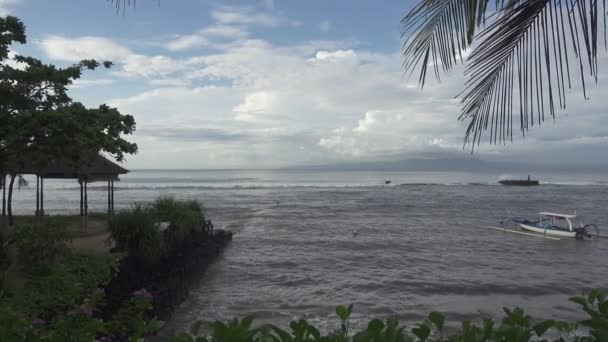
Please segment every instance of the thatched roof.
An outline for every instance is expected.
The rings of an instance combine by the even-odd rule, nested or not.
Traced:
[[[73,167],[70,162],[60,160],[51,162],[41,171],[36,168],[31,160],[22,160],[15,169],[15,172],[21,174],[38,174],[45,178],[68,179],[78,179],[81,175],[85,175],[88,182],[102,180],[117,180],[119,175],[128,173],[129,171],[117,164],[98,154],[88,165],[83,165],[77,169]]]

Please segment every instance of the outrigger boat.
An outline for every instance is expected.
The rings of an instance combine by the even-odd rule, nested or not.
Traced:
[[[514,219],[512,221],[519,224],[522,229],[536,233],[557,237],[564,237],[580,239],[586,238],[599,237],[600,235],[596,225],[592,224],[584,225],[581,222],[579,227],[575,228],[573,225],[572,220],[576,218],[576,215],[561,214],[548,212],[539,212],[540,219],[538,221],[534,221]]]

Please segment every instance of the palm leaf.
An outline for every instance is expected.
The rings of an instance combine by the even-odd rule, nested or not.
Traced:
[[[435,76],[440,79],[441,72],[449,72],[454,65],[463,62],[463,53],[473,41],[477,27],[485,21],[487,8],[489,0],[421,0],[402,20],[403,53],[403,65],[406,73],[413,73],[416,69],[420,68],[419,84],[424,88],[428,66],[433,66]]]
[[[489,143],[512,141],[515,122],[514,113],[519,112],[519,128],[523,136],[532,125],[542,123],[548,115],[555,119],[556,106],[566,109],[566,87],[571,88],[572,84],[571,74],[576,70],[580,77],[583,94],[586,98],[586,78],[591,77],[597,82],[597,67],[598,24],[602,20],[604,27],[604,42],[606,42],[606,25],[605,14],[599,15],[599,0],[512,0],[508,1],[496,1],[491,23],[472,38],[477,44],[467,59],[465,90],[461,93],[463,108],[459,119],[470,121],[465,136],[465,143],[480,144],[484,132],[490,130]],[[444,50],[449,41],[436,42],[437,38],[420,35],[428,26],[420,28],[414,39],[407,41],[404,50],[404,61],[414,60],[427,64],[430,62],[413,53],[416,49],[411,46],[441,46],[437,50]],[[450,4],[451,0],[422,1],[435,7],[437,3]],[[427,68],[422,64],[420,80],[423,84]],[[460,21],[469,17],[453,11],[447,15],[461,15]],[[452,36],[463,34],[457,29],[452,29]],[[453,64],[438,60],[449,69]],[[406,15],[404,25],[411,23]],[[601,13],[606,13],[604,0]],[[429,10],[428,17],[433,16],[435,12]],[[478,12],[476,18],[486,14]],[[476,20],[478,27],[482,22]]]

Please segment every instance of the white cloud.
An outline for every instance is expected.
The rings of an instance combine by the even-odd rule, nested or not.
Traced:
[[[186,36],[181,36],[175,39],[168,42],[165,46],[168,50],[173,51],[179,51],[202,46],[209,42],[201,35],[184,35]]]
[[[21,0],[0,0],[0,16],[5,16],[11,13],[10,7],[15,4],[19,2]]]
[[[285,20],[281,17],[271,13],[256,12],[247,7],[238,7],[226,6],[212,12],[211,15],[214,20],[221,24],[252,25],[257,25],[269,27],[274,27],[278,26]]]
[[[359,59],[356,53],[352,50],[337,50],[335,51],[318,51],[312,61],[328,61],[339,62],[341,63],[345,61],[358,62]]]
[[[44,52],[51,58],[62,61],[77,62],[83,59],[89,59],[108,60],[115,61],[122,60],[132,53],[130,50],[109,39],[101,37],[92,37],[88,36],[77,38],[69,38],[58,36],[49,36],[42,40],[41,46]]]
[[[332,29],[332,25],[330,21],[327,20],[323,20],[319,25],[319,29],[323,32],[327,32],[331,30]]]
[[[201,30],[201,34],[206,36],[210,36],[228,38],[243,38],[248,36],[249,32],[245,28],[241,26],[237,26],[229,25],[221,24],[223,25],[215,25],[209,26]]]
[[[84,79],[76,79],[71,86],[71,88],[77,89],[82,88],[86,88],[96,86],[104,85],[108,85],[116,83],[116,80],[112,79],[94,79],[90,80]]]
[[[53,36],[42,42],[48,55],[66,61],[102,56],[117,63],[117,73],[141,80],[143,84],[157,88],[137,95],[110,101],[122,111],[136,116],[139,132],[136,138],[143,153],[133,158],[139,167],[154,167],[160,160],[178,167],[239,167],[331,162],[337,160],[358,160],[439,151],[461,153],[462,140],[467,124],[456,121],[462,106],[453,98],[461,89],[465,81],[460,68],[442,83],[430,82],[423,92],[403,78],[399,51],[378,54],[355,41],[305,41],[281,46],[253,36],[247,29],[252,25],[268,25],[265,21],[247,21],[223,8],[223,16],[217,16],[217,22],[194,33],[209,42],[213,52],[192,53],[187,57],[176,57],[169,52],[165,55],[148,55],[128,49],[108,39],[93,37],[70,39]],[[575,94],[569,98],[569,112],[558,119],[553,127],[534,128],[526,142],[505,147],[484,145],[479,150],[482,155],[495,155],[506,159],[508,155],[529,156],[532,161],[540,150],[566,145],[565,137],[573,138],[567,146],[579,145],[591,149],[606,146],[607,136],[604,98],[608,98],[608,86],[590,86],[588,95],[595,100],[587,103]]]
[[[260,91],[246,96],[244,102],[234,107],[233,112],[237,114],[236,119],[243,121],[254,121],[259,114],[270,114],[275,111],[277,103],[277,96],[275,93],[267,91]]]

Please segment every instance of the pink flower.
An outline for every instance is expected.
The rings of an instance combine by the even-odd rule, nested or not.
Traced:
[[[33,319],[33,324],[38,325],[46,325],[47,322],[44,320],[38,318],[34,320]]]
[[[151,293],[149,292],[144,288],[141,289],[134,292],[133,293],[134,295],[143,297],[147,298],[151,298],[153,297]]]

